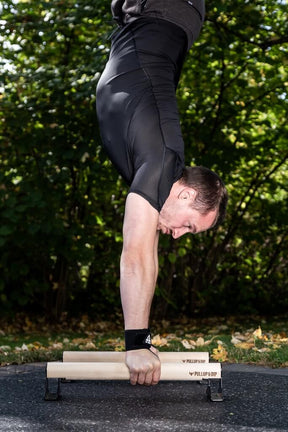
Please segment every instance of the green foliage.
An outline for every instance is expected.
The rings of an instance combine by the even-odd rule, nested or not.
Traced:
[[[107,283],[115,284],[115,266],[117,250],[115,243],[121,238],[120,225],[115,217],[122,214],[121,203],[122,189],[121,184],[115,189],[117,178],[101,152],[95,110],[95,91],[96,83],[107,57],[107,40],[111,27],[105,5],[86,2],[34,2],[25,3],[2,2],[2,26],[4,31],[2,59],[4,71],[1,111],[1,225],[0,236],[1,258],[0,268],[3,273],[1,292],[2,303],[5,308],[29,305],[43,307],[57,316],[69,300],[89,302]],[[106,208],[112,207],[106,215]]]
[[[207,19],[200,37],[187,59],[178,94],[182,120],[182,127],[186,145],[187,163],[207,166],[217,171],[226,182],[230,197],[226,223],[215,233],[209,232],[193,238],[183,238],[174,245],[175,254],[183,247],[189,251],[180,261],[173,275],[175,283],[171,292],[172,297],[185,313],[226,313],[230,311],[245,313],[257,310],[268,313],[279,309],[284,311],[287,306],[287,263],[286,252],[288,239],[287,220],[288,153],[287,102],[287,41],[287,14],[286,3],[275,1],[257,1],[253,3],[214,1],[208,3]],[[159,283],[163,288],[166,283],[165,276],[160,279]]]
[[[95,110],[95,88],[108,56],[110,43],[109,37],[114,28],[110,13],[110,1],[1,1],[0,61],[2,73],[0,80],[0,311],[24,309],[49,313],[57,317],[63,310],[104,314],[119,310],[119,257],[121,249],[122,222],[126,188],[102,151]],[[186,163],[207,166],[217,171],[227,184],[230,200],[226,222],[219,230],[177,240],[162,237],[160,247],[160,273],[154,306],[154,315],[163,316],[168,313],[203,314],[219,313],[278,312],[287,308],[287,180],[288,137],[287,116],[287,44],[288,24],[286,3],[275,0],[260,0],[248,3],[237,0],[229,2],[213,0],[207,4],[206,22],[199,38],[188,55],[179,86],[178,97],[186,149]]]

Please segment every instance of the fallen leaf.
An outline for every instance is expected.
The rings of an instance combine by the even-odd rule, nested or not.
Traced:
[[[116,345],[114,349],[115,351],[120,352],[126,351],[125,350],[125,348],[124,343],[122,344]]]
[[[74,338],[72,341],[73,344],[77,345],[85,343],[87,343],[91,340],[84,338]]]
[[[22,351],[29,351],[29,349],[27,345],[25,344],[24,344],[20,347],[15,347],[15,351],[17,352]]]
[[[220,362],[225,362],[227,359],[228,353],[224,347],[223,345],[219,344],[218,343],[218,347],[214,349],[213,348],[213,352],[211,356],[214,360],[216,360]]]
[[[110,346],[116,351],[123,351],[124,349],[124,340],[120,338],[116,338],[114,339],[110,338],[105,341],[105,345],[109,345]]]
[[[152,340],[152,345],[158,346],[159,347],[168,346],[169,344],[166,338],[162,337],[158,334],[154,336]]]
[[[43,348],[43,346],[40,342],[36,341],[31,344],[33,348],[33,349],[37,350],[41,348]]]
[[[9,346],[3,345],[4,346],[0,346],[0,352],[5,352],[10,351],[13,349]]]
[[[258,329],[253,332],[253,336],[257,339],[262,339],[262,330],[260,326],[259,325]]]
[[[193,345],[187,340],[185,339],[181,341],[181,342],[184,347],[184,348],[189,349],[195,349],[195,345]]]
[[[236,348],[247,350],[253,348],[255,346],[254,343],[246,342],[242,342],[240,343],[235,345]]]
[[[213,341],[215,337],[212,337],[212,339],[205,341],[204,345],[206,345],[204,346],[208,345],[213,342]]]
[[[234,335],[236,338],[243,341],[246,340],[246,336],[239,332],[235,332]]]
[[[92,342],[88,342],[85,346],[85,349],[89,349],[88,350],[92,349],[96,349],[96,345]]]
[[[176,335],[175,333],[170,333],[166,335],[166,338],[169,340],[179,340],[182,339],[177,336]]]
[[[53,343],[52,346],[53,349],[63,349],[63,344],[60,342],[56,343]]]
[[[241,340],[233,335],[232,334],[231,343],[235,345],[242,343],[241,342]]]
[[[278,349],[282,346],[279,344],[274,344],[272,345],[273,349]]]
[[[271,350],[270,348],[266,347],[261,348],[259,349],[255,347],[254,349],[253,347],[253,350],[261,353],[268,352],[272,351]]]
[[[198,346],[202,346],[206,343],[205,342],[203,337],[198,337],[198,339],[196,341],[196,346],[200,347]]]

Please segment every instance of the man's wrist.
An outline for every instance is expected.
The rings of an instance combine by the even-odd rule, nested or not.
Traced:
[[[136,350],[141,349],[150,349],[151,347],[151,336],[150,329],[148,328],[146,329],[133,329],[125,330],[125,347],[126,351]]]

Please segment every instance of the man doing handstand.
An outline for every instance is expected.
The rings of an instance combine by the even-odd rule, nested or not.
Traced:
[[[158,273],[158,241],[160,232],[172,235],[175,239],[187,233],[196,234],[215,226],[223,219],[227,201],[227,194],[224,184],[215,173],[204,167],[184,167],[184,148],[175,93],[186,54],[200,32],[204,17],[204,0],[112,0],[112,13],[120,28],[113,37],[109,60],[97,86],[97,113],[103,146],[111,160],[130,187],[126,201],[123,228],[123,246],[120,263],[120,288],[125,327],[126,363],[129,369],[131,384],[155,385],[159,380],[161,366],[156,350],[151,344],[149,325],[149,316]]]

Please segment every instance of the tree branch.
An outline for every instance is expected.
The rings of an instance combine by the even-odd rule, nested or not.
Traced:
[[[261,42],[254,41],[247,37],[243,34],[231,29],[231,28],[222,23],[209,18],[207,18],[207,20],[215,25],[219,28],[223,29],[225,32],[237,37],[240,40],[244,42],[258,47],[264,50],[276,45],[283,45],[283,44],[288,42],[288,36],[286,35],[282,35],[278,38],[268,39]]]

